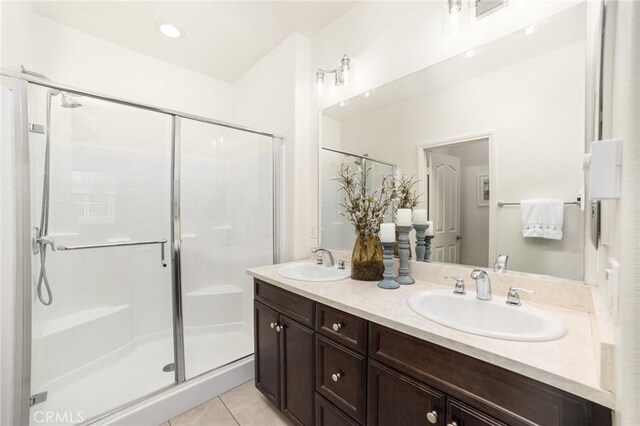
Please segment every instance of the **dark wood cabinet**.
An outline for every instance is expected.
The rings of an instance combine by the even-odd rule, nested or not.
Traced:
[[[293,424],[307,426],[410,426],[414,425],[467,426],[612,426],[611,410],[561,390],[497,366],[363,319],[255,279],[255,385]]]
[[[339,343],[362,354],[366,354],[367,346],[367,321],[357,317],[324,305],[318,304],[316,311],[317,313],[316,327],[317,331]]]
[[[448,426],[505,426],[507,425],[457,400],[449,398],[447,402],[447,416],[446,421]]]
[[[280,407],[283,413],[289,417],[294,423],[302,425],[312,425],[314,418],[313,412],[314,402],[314,374],[315,370],[314,355],[314,332],[281,314],[279,323],[281,328],[280,352],[281,390],[281,403]]]
[[[256,295],[260,288],[261,299],[254,300],[255,380],[256,386],[293,424],[305,426],[314,426],[315,366],[314,329],[314,307],[308,300],[262,283],[256,283]],[[312,327],[306,326],[285,315],[282,310],[294,316]]]
[[[401,425],[406,426],[445,425],[445,395],[425,385],[393,371],[374,361],[369,361],[368,372],[368,417],[367,425],[372,426],[394,426]]]
[[[279,313],[259,302],[255,301],[254,306],[254,333],[255,355],[255,379],[256,387],[273,403],[280,409],[280,358],[279,354],[280,350],[279,339],[275,326],[278,322],[279,318]]]
[[[365,357],[325,338],[320,336],[316,336],[316,391],[360,424],[364,424],[366,393],[366,361]]]
[[[316,426],[355,426],[359,425],[318,394],[316,394],[316,404],[315,408],[316,412]]]

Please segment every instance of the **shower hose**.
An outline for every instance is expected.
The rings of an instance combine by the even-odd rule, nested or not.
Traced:
[[[46,264],[47,248],[46,244],[42,244],[40,250],[40,271],[37,286],[37,294],[39,299],[42,304],[46,306],[51,305],[52,301],[52,294],[48,280],[46,269]],[[43,295],[42,290],[43,284],[47,294],[46,300]]]

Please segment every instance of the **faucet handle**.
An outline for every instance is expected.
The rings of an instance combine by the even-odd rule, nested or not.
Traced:
[[[324,264],[323,257],[322,253],[318,252],[317,251],[316,258],[316,264],[318,265],[322,265]]]
[[[509,257],[509,255],[505,254],[499,254],[497,258],[494,265],[494,271],[497,272],[506,272],[507,268],[507,264]]]
[[[443,278],[448,279],[452,279],[456,281],[455,284],[454,294],[461,295],[466,295],[464,279],[463,277],[450,276],[446,276]]]
[[[519,292],[523,292],[529,294],[536,294],[535,290],[528,289],[524,288],[514,287],[510,287],[508,293],[506,303],[513,306],[520,306],[521,304]]]
[[[346,264],[350,262],[349,260],[344,258],[340,258],[337,262],[337,269],[341,269],[342,270],[346,269]]]

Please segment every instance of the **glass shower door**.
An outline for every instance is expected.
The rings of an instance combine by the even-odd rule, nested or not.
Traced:
[[[111,411],[172,384],[176,381],[171,366],[174,361],[172,326],[171,233],[171,160],[172,120],[171,116],[88,97],[81,97],[36,86],[29,86],[29,122],[44,125],[29,134],[33,237],[41,237],[33,258],[32,347],[31,392],[40,402],[31,407],[31,424],[55,423],[62,424],[79,423]],[[47,130],[49,134],[49,180],[45,179]],[[46,126],[50,100],[50,129]]]
[[[253,281],[246,273],[246,268],[273,263],[274,250],[273,217],[273,168],[274,140],[270,137],[188,119],[180,119],[180,182],[181,266],[186,375],[188,379],[253,353]]]

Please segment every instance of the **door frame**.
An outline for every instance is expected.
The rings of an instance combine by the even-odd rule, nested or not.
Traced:
[[[487,131],[471,134],[456,136],[458,137],[419,142],[417,145],[417,167],[418,191],[422,205],[427,209],[429,215],[428,202],[429,202],[428,185],[429,175],[427,171],[428,167],[428,150],[484,140],[488,142],[489,158],[489,176],[491,188],[489,206],[489,245],[487,265],[491,265],[492,260],[495,256],[495,251],[497,240],[494,230],[496,212],[495,203],[495,184],[496,180],[495,161],[495,150],[494,136],[492,131]]]

